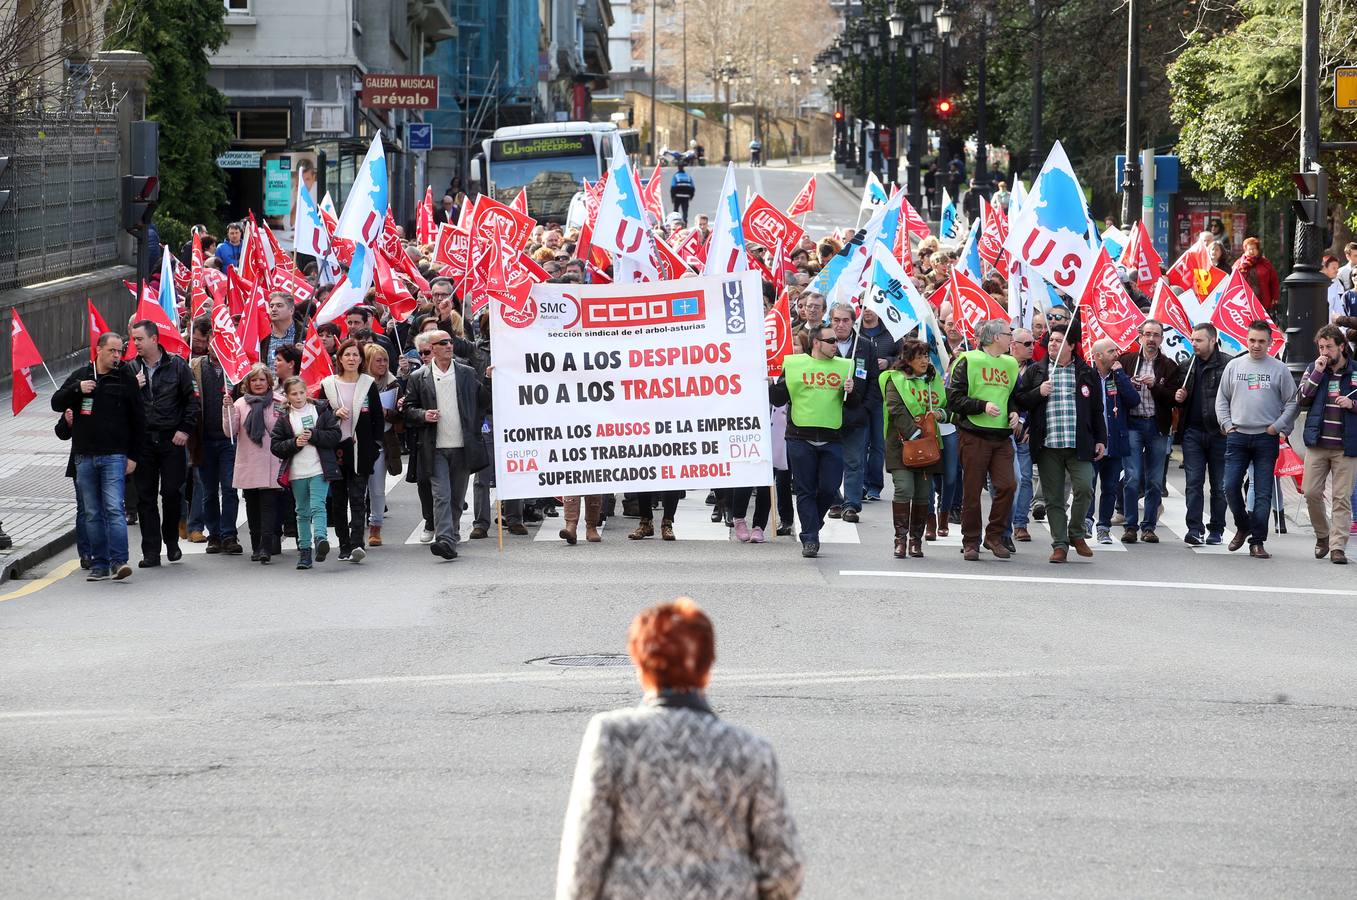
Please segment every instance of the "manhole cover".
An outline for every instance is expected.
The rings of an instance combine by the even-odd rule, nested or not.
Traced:
[[[628,667],[633,665],[630,657],[624,654],[583,654],[545,657],[529,660],[529,664],[570,667]]]

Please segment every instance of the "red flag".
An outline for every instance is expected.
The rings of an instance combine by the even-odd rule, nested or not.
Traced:
[[[1144,294],[1150,295],[1161,276],[1162,261],[1154,247],[1143,220],[1138,220],[1133,230],[1130,238],[1119,259],[1119,264],[1136,273],[1137,288]]]
[[[261,226],[265,239],[262,250],[270,269],[281,269],[296,274],[297,272],[295,262],[290,254],[284,252],[268,224],[264,222]]]
[[[1001,206],[988,205],[982,200],[985,205],[984,220],[980,237],[978,250],[981,257],[989,266],[1001,272],[1007,270],[1004,247],[1004,243],[1008,236],[1008,227],[1007,218]]]
[[[592,233],[597,217],[602,194],[608,176],[606,170],[597,183],[591,187],[585,178],[583,185],[583,193],[585,208],[585,221],[581,228],[579,240],[576,245],[575,253],[576,258],[587,261],[594,259],[592,252]]]
[[[701,233],[694,227],[688,231],[674,249],[676,255],[687,265],[695,271],[700,273],[703,269],[705,257]]]
[[[192,238],[191,264],[190,281],[190,301],[193,319],[206,314],[211,310],[211,300],[205,288],[204,275],[204,257],[201,245],[200,232],[194,231]]]
[[[762,280],[771,284],[774,277],[772,271],[760,260],[756,254],[750,253],[747,260],[750,268],[758,273]]]
[[[764,325],[768,377],[781,377],[783,360],[791,353],[791,330],[789,304],[786,293],[781,291],[776,302],[766,315]]]
[[[526,194],[526,187],[520,189],[519,193],[515,196],[510,205],[515,210],[525,215],[528,215],[528,206]]]
[[[177,293],[181,295],[189,293],[191,286],[191,271],[178,262],[177,258],[171,255],[171,268],[174,285]],[[153,273],[158,276],[159,272]]]
[[[190,347],[183,339],[175,325],[170,322],[164,310],[152,299],[142,298],[137,309],[137,318],[151,321],[157,326],[159,343],[163,351],[176,354],[187,360],[190,356]],[[130,340],[128,346],[133,346]],[[135,347],[132,354],[135,355]]]
[[[101,335],[110,331],[106,323],[92,302],[87,297],[87,315],[90,338],[90,350],[91,362],[94,362],[97,355],[97,347],[98,339]]]
[[[943,283],[926,298],[930,305],[936,310],[940,310],[942,302],[947,299],[947,295],[949,284]]]
[[[1304,462],[1287,441],[1285,437],[1279,435],[1279,453],[1274,468],[1274,476],[1279,477],[1292,477],[1295,481],[1297,489],[1301,489],[1304,472]]]
[[[1268,321],[1272,330],[1272,342],[1268,350],[1269,355],[1276,356],[1285,345],[1285,337],[1268,315],[1239,270],[1232,271],[1229,281],[1220,293],[1210,320],[1219,331],[1234,338],[1247,348],[1247,335],[1249,324],[1257,320]]]
[[[909,238],[908,227],[904,228],[896,227],[893,253],[906,275],[913,277],[915,273]]]
[[[229,312],[224,305],[217,305],[212,312],[212,334],[208,345],[222,367],[225,378],[232,385],[239,384],[251,367],[251,362],[240,341]]]
[[[17,416],[27,404],[37,396],[31,377],[30,366],[42,365],[43,360],[32,339],[23,324],[17,309],[12,307],[11,355],[13,383],[12,388],[12,413]]]
[[[930,231],[927,223],[920,215],[906,197],[902,202],[902,206],[905,228],[900,230],[906,231],[909,235],[922,240],[930,236]]]
[[[336,260],[343,265],[348,266],[351,262],[355,244],[352,240],[336,238],[337,222],[334,216],[323,207],[320,207],[320,214],[328,235],[331,248]]]
[[[416,241],[421,247],[434,241],[435,229],[433,217],[433,202],[431,185],[426,190],[426,195],[417,210],[416,229]]]
[[[814,209],[816,186],[816,179],[813,174],[806,184],[796,196],[787,210],[787,216],[794,216],[806,214]]]
[[[206,265],[203,269],[203,280],[205,288],[212,302],[216,304],[226,303],[227,280],[225,272]]]
[[[438,229],[435,246],[434,262],[441,267],[443,273],[454,280],[454,285],[458,293],[463,293],[463,283],[469,267],[470,234],[462,228],[443,222]]]
[[[262,285],[253,285],[242,305],[240,341],[247,357],[254,362],[260,361],[259,357],[261,344],[265,335],[272,331],[267,308],[267,295]],[[265,364],[272,363],[268,359]]]
[[[1009,317],[1007,310],[1002,307],[964,272],[953,266],[950,272],[946,296],[953,306],[955,321],[960,325],[959,329],[968,341],[975,342],[976,327],[983,322],[994,319],[1008,321]]]
[[[510,293],[519,285],[513,278],[518,274],[512,265],[536,224],[535,220],[482,194],[478,199],[476,211],[471,231],[470,252],[470,269],[475,281],[473,287]]]
[[[303,358],[300,376],[308,386],[308,393],[314,397],[320,392],[322,379],[334,374],[332,363],[321,338],[318,334],[313,320],[309,326],[303,348]]]
[[[286,269],[278,267],[273,269],[268,280],[270,286],[273,290],[288,293],[298,302],[305,302],[311,300],[315,295],[315,290],[308,280],[303,277],[294,269]]]
[[[1155,282],[1153,300],[1149,317],[1158,321],[1176,330],[1185,338],[1190,337],[1193,325],[1181,301],[1161,275]]]
[[[402,252],[395,259],[391,261],[396,271],[400,272],[425,294],[429,293],[431,288],[429,283],[412,260],[408,252]]]
[[[374,281],[377,302],[387,307],[396,321],[403,321],[414,311],[418,304],[401,279],[396,277],[383,251],[379,249],[374,254]]]
[[[1226,273],[1210,264],[1208,248],[1205,243],[1199,240],[1179,257],[1167,272],[1168,281],[1172,286],[1194,290],[1199,300],[1205,300],[1211,293],[1226,277]]]
[[[655,216],[656,222],[663,222],[664,213],[661,192],[663,181],[661,166],[657,164],[648,182],[641,190],[640,198],[644,209],[650,212]]]
[[[1083,316],[1081,323],[1088,347],[1101,338],[1111,338],[1124,353],[1138,341],[1138,330],[1146,317],[1131,299],[1123,286],[1118,271],[1103,246],[1098,252],[1092,272],[1080,301]]]
[[[18,312],[17,308],[11,308],[12,330],[11,355],[12,365],[14,369],[25,368],[43,364],[43,360],[31,337],[23,323]]]
[[[12,373],[13,378],[12,389],[12,414],[16,416],[37,396],[30,369],[15,367]]]
[[[234,266],[226,273],[227,278],[226,301],[233,316],[242,316],[245,310],[247,301],[255,286],[246,280],[239,274],[239,267]]]
[[[795,248],[804,234],[804,230],[760,195],[755,193],[747,206],[741,223],[746,240],[762,245],[771,251],[779,243],[788,248]]]
[[[377,242],[387,252],[388,256],[394,258],[396,254],[403,251],[403,241],[399,227],[395,222],[389,207],[385,216],[382,235]]]

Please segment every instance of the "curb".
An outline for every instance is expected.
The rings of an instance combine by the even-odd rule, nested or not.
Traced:
[[[7,558],[0,565],[0,586],[37,565],[54,557],[75,544],[75,529],[73,523],[69,529],[56,534],[42,543],[23,551],[19,555]]]
[[[832,168],[824,173],[829,180],[845,191],[853,198],[860,199],[862,195],[861,190],[852,186],[841,177],[835,169]]]

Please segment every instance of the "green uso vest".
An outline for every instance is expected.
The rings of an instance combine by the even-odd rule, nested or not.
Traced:
[[[799,427],[808,428],[839,429],[842,425],[845,383],[853,377],[854,360],[838,357],[826,360],[818,360],[808,354],[794,354],[784,358],[783,371],[790,397],[790,420]]]
[[[879,383],[884,402],[887,383],[893,383],[911,414],[917,419],[931,410],[935,415],[935,419],[940,423],[946,421],[945,398],[945,389],[942,377],[935,375],[930,382],[925,383],[922,377],[912,377],[899,370],[888,370],[880,374]],[[889,412],[883,401],[883,430],[889,432]]]
[[[1015,358],[1006,354],[995,358],[982,350],[972,350],[960,355],[967,361],[968,396],[976,400],[997,405],[1002,413],[997,417],[979,413],[968,416],[968,420],[978,427],[996,429],[1008,428],[1007,406],[1018,379],[1019,365]]]

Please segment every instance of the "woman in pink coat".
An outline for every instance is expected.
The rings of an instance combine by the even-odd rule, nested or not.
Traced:
[[[271,453],[270,438],[278,411],[277,402],[273,392],[274,380],[272,370],[261,364],[256,364],[248,372],[242,384],[242,396],[233,402],[228,397],[223,400],[223,428],[235,439],[236,449],[233,485],[244,492],[252,552],[251,560],[266,564],[270,562],[270,548],[274,546],[276,523],[276,502],[281,490],[278,481],[280,460]]]

